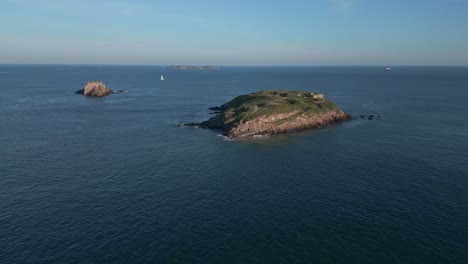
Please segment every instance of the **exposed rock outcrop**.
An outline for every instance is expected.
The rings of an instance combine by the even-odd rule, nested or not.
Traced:
[[[373,120],[378,120],[382,117],[380,115],[376,115],[372,114],[370,115],[362,115],[358,116],[362,119]]]
[[[101,81],[89,81],[83,90],[82,88],[74,93],[78,94],[82,94],[88,96],[102,97],[110,94],[114,92],[113,91],[105,86],[105,84]]]

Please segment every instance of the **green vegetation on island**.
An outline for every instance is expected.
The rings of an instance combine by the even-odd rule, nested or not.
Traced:
[[[220,106],[220,110],[224,112],[222,114],[231,116],[235,118],[239,121],[249,121],[261,116],[266,116],[276,114],[282,114],[286,113],[297,112],[303,115],[307,115],[327,112],[332,111],[341,111],[338,106],[331,101],[323,98],[323,94],[303,91],[273,90],[265,90],[263,91],[239,96],[232,100]]]

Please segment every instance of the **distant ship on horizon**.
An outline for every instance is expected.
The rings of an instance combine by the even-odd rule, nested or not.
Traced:
[[[390,67],[386,67],[385,70],[389,71],[393,68]]]

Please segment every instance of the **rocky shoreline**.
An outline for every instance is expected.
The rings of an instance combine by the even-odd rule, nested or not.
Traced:
[[[335,123],[351,120],[351,116],[343,112],[333,113],[328,113],[311,116],[302,116],[297,113],[292,113],[291,116],[285,115],[273,115],[263,118],[259,118],[247,123],[233,123],[225,122],[217,116],[200,123],[192,122],[184,124],[186,126],[193,126],[208,129],[214,129],[223,131],[223,134],[229,138],[241,139],[250,138],[256,136],[295,132],[307,129],[324,127],[329,126]]]

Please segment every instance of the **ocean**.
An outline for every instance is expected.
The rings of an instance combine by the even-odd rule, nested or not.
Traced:
[[[468,67],[394,67],[390,72],[381,67],[222,67],[218,70],[178,70],[156,66],[64,65],[0,65],[0,262],[5,263],[365,263],[468,263]],[[219,105],[241,94],[272,88],[319,91],[357,119],[330,127],[249,140],[227,140],[217,131],[177,126],[182,123],[203,121],[211,116],[208,107]],[[128,91],[101,98],[91,98],[75,94],[89,80],[101,80],[111,89]],[[381,119],[368,121],[359,115],[380,115]],[[166,81],[159,81],[162,70]]]

